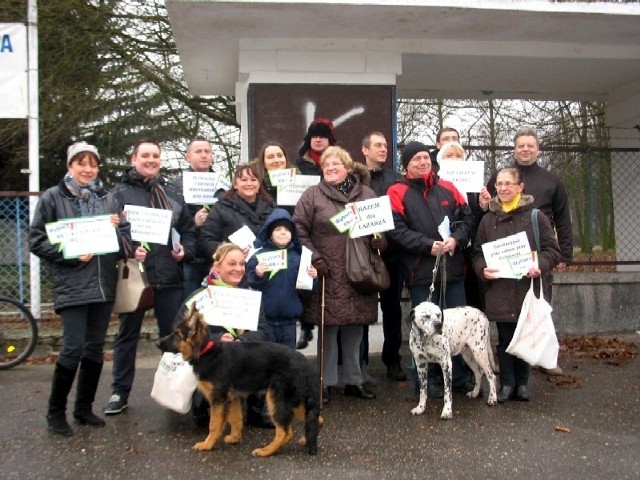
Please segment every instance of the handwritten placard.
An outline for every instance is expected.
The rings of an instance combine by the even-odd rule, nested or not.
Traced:
[[[269,170],[268,173],[270,182],[272,186],[283,186],[294,185],[296,174],[296,168],[289,168],[291,169]]]
[[[355,208],[357,213],[358,221],[354,223],[349,232],[350,238],[356,238],[376,233],[380,233],[394,229],[394,225],[389,196],[383,196],[346,205],[346,209]]]
[[[220,174],[213,172],[183,172],[183,194],[186,203],[199,205],[203,205],[216,202],[215,194],[219,189],[218,185]]]
[[[279,249],[271,252],[255,253],[256,257],[259,263],[263,263],[267,265],[267,271],[271,272],[270,277],[271,279],[278,271],[289,268],[288,267],[287,249]]]
[[[439,162],[440,166],[438,176],[443,179],[452,182],[460,192],[466,193],[473,192],[480,192],[484,185],[484,170],[485,166],[483,161],[465,161],[443,160]]]
[[[206,324],[246,330],[256,331],[258,324],[262,292],[238,288],[233,288],[218,286],[209,286],[191,298],[191,302],[195,302],[197,310],[203,314]]]
[[[101,216],[83,217],[63,220],[46,224],[45,228],[50,243],[61,245],[64,258],[76,258],[89,253],[97,254],[95,255],[120,251],[116,230],[112,224],[110,215],[99,215]]]
[[[294,178],[294,183],[288,185],[278,186],[277,191],[277,201],[278,205],[288,205],[292,206],[296,205],[302,194],[309,187],[319,183],[322,177],[315,175],[300,175],[296,174]]]
[[[533,262],[532,257],[532,251],[525,232],[521,232],[492,242],[488,242],[482,245],[483,254],[488,268],[497,269],[496,275],[500,278],[520,279],[527,273]]]
[[[166,245],[169,240],[173,210],[158,209],[131,205],[125,205],[123,210],[124,214],[131,225],[131,236],[134,241],[161,244]]]

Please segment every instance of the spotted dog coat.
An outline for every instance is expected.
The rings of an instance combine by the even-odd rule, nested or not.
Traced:
[[[490,389],[487,405],[497,405],[496,388],[495,365],[490,345],[489,322],[484,313],[473,307],[461,307],[445,309],[443,322],[441,308],[430,302],[422,302],[411,311],[410,348],[416,363],[420,385],[420,395],[419,404],[410,412],[414,415],[420,415],[425,412],[427,397],[427,366],[429,362],[438,364],[442,367],[444,382],[444,405],[441,415],[442,419],[452,419],[452,367],[451,356],[461,354],[474,373],[475,381],[475,389],[466,395],[470,398],[476,398],[480,391],[482,372],[487,377]]]

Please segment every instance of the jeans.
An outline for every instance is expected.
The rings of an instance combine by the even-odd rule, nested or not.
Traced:
[[[390,278],[390,287],[380,293],[380,306],[382,313],[383,336],[384,336],[381,359],[386,366],[389,366],[401,363],[400,350],[402,342],[402,317],[401,300],[404,278],[404,273],[400,261],[390,262],[386,265]]]
[[[281,344],[295,350],[296,348],[296,327],[297,319],[281,319],[267,318],[267,340],[272,342]]]
[[[445,297],[442,308],[451,308],[466,305],[465,294],[464,281],[446,282]],[[461,355],[452,356],[452,383],[454,387],[462,387],[472,379],[472,373],[463,360]],[[420,285],[409,287],[412,308],[422,302],[427,300],[429,293],[429,286]],[[438,384],[442,382],[442,374],[440,366],[437,364],[430,363],[428,367],[428,384],[433,385]],[[434,290],[431,301],[436,304],[440,303],[441,282],[434,283]],[[417,373],[414,377],[414,381],[417,382]]]
[[[63,332],[63,346],[57,362],[67,369],[75,371],[82,359],[87,359],[102,364],[105,339],[114,302],[101,302],[64,308],[60,310]]]
[[[118,334],[114,343],[113,356],[113,374],[112,393],[121,395],[126,400],[131,390],[134,379],[137,347],[145,311],[121,314]],[[174,320],[182,304],[183,288],[170,288],[158,289],[154,288],[154,314],[157,320],[160,338],[171,333]]]

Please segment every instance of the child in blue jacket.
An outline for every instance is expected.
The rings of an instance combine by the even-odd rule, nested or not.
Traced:
[[[296,324],[303,312],[303,306],[301,298],[310,298],[312,290],[296,290],[296,284],[301,257],[302,248],[295,225],[290,214],[284,209],[276,208],[271,213],[258,233],[254,246],[261,249],[249,259],[246,270],[250,285],[253,289],[262,291],[262,303],[267,320],[268,340],[296,349]],[[287,267],[278,271],[273,275],[268,270],[268,264],[259,262],[257,257],[264,253],[272,252],[277,250],[286,250],[287,260]],[[317,270],[311,265],[306,272],[314,279],[314,287],[316,282]]]

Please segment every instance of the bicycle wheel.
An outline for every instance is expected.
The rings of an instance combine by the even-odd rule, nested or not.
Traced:
[[[29,357],[36,347],[38,336],[38,328],[37,323],[30,311],[24,305],[17,301],[12,299],[0,297],[0,370],[8,369],[18,365],[23,362]]]

